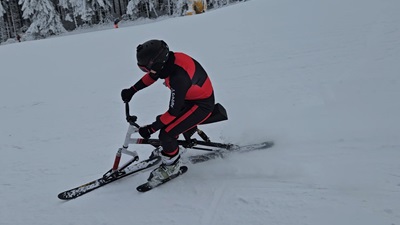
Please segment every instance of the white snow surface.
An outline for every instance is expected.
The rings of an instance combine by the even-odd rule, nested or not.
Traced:
[[[400,0],[339,0],[333,1],[253,0],[194,16],[174,18],[153,23],[0,46],[0,166],[0,225],[126,225],[130,224],[253,225],[400,225]],[[127,128],[120,91],[136,82],[143,74],[136,66],[135,49],[138,44],[153,38],[164,39],[172,50],[188,53],[204,65],[214,85],[216,98],[228,110],[229,120],[200,127],[214,140],[242,144],[273,140],[277,145],[270,149],[232,156],[228,158],[189,166],[189,171],[184,176],[148,193],[139,193],[134,189],[148,178],[148,171],[111,184],[71,201],[62,201],[57,198],[58,193],[99,177],[111,167],[117,149],[122,145]],[[138,123],[144,125],[151,122],[168,108],[169,91],[159,82],[136,94],[131,103],[131,111],[139,117]],[[148,156],[152,148],[146,145],[131,145],[143,159]]]

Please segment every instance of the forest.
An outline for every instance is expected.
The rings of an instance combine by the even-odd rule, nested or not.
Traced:
[[[133,21],[142,18],[147,18],[154,19],[163,16],[169,16],[173,17],[196,14],[202,13],[209,9],[217,8],[244,0],[84,0],[0,0],[0,44],[11,43],[18,41],[42,39],[50,36],[72,31],[78,28],[85,28],[100,24],[113,24],[117,28],[120,21]]]

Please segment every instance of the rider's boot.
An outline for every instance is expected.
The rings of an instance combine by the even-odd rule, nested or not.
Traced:
[[[162,160],[162,162],[160,166],[152,171],[148,179],[150,185],[156,185],[167,179],[171,176],[176,174],[179,173],[181,165],[181,161],[179,151],[179,147],[177,151],[177,152],[174,156],[170,156],[166,154],[162,151],[160,155]]]

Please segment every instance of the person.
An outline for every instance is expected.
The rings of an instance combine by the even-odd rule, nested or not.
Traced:
[[[138,67],[146,74],[131,87],[121,91],[121,97],[124,102],[129,102],[135,93],[149,86],[159,79],[164,79],[166,85],[170,90],[169,109],[161,115],[157,116],[153,123],[139,128],[139,134],[146,139],[150,138],[153,133],[159,131],[159,139],[161,142],[161,150],[160,155],[162,159],[161,165],[150,173],[148,181],[156,183],[161,181],[174,174],[178,173],[181,165],[180,154],[180,150],[177,139],[179,135],[185,132],[191,132],[197,128],[197,125],[206,120],[211,114],[213,110],[215,101],[213,87],[210,79],[204,68],[194,59],[185,53],[170,51],[168,45],[162,40],[149,40],[137,46],[136,53]]]
[[[114,22],[114,28],[119,28],[118,22],[119,24],[120,20],[117,18]]]

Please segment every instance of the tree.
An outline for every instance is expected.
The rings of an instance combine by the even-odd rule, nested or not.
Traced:
[[[23,17],[26,19],[30,19],[32,22],[28,29],[26,33],[31,35],[35,38],[39,37],[44,38],[49,36],[58,34],[66,32],[66,31],[62,24],[58,13],[55,9],[53,3],[48,0],[21,0],[18,2],[22,5]]]
[[[69,21],[74,22],[76,28],[77,27],[79,26],[77,19],[78,18],[83,21],[86,22],[90,21],[94,13],[91,8],[87,7],[87,5],[86,1],[78,0],[59,0],[59,5],[65,9],[68,9],[70,13],[66,18],[68,22]]]
[[[152,11],[154,12],[156,17],[158,17],[158,16],[155,6],[155,0],[147,0],[146,9],[147,13],[147,17],[150,18],[150,12]]]
[[[184,10],[185,12],[188,8],[188,1],[186,0],[175,0],[173,3],[173,13],[171,13],[175,16],[180,16],[184,15]]]
[[[69,29],[77,28],[83,24],[90,25],[115,21],[116,18],[123,19],[128,17],[132,20],[142,17],[153,18],[164,15],[180,16],[192,8],[193,2],[200,3],[194,8],[201,13],[206,6],[212,8],[219,7],[234,2],[243,0],[0,0],[0,42],[6,41],[7,39],[16,37],[18,33],[21,37],[23,32],[27,32],[24,38],[44,38],[48,36],[66,32],[63,23]],[[67,23],[67,21],[74,23],[75,28],[72,23]]]
[[[155,7],[155,0],[130,0],[127,7],[127,14],[129,15],[134,19],[138,18],[140,13],[140,6],[144,6],[146,11],[147,18],[151,18],[150,14],[152,10],[156,17],[158,17],[158,14]]]
[[[139,10],[138,6],[141,1],[142,0],[130,0],[127,7],[127,14],[130,15],[132,19],[135,19],[139,17],[138,14],[139,16]]]
[[[0,2],[0,18],[2,18],[5,13],[5,11],[2,5],[4,3]]]
[[[8,1],[9,9],[9,15],[11,23],[12,33],[15,35],[21,31],[20,29],[22,28],[22,21],[20,7],[18,4],[18,0],[6,0]]]
[[[0,43],[4,41],[6,41],[7,37],[6,26],[3,16],[4,16],[6,12],[3,6],[3,4],[4,3],[0,2]]]
[[[98,21],[102,23],[111,21],[111,4],[110,0],[87,0],[92,10],[95,12],[98,17]]]
[[[101,22],[109,22],[112,20],[111,15],[111,4],[109,0],[59,0],[59,5],[70,12],[66,19],[69,21],[74,22],[76,27],[80,26],[79,25],[78,21],[82,21],[82,22],[91,24]]]
[[[117,17],[123,17],[121,16],[126,15],[127,8],[128,2],[131,0],[111,0],[111,4],[114,11],[113,11]]]
[[[0,41],[4,41],[8,39],[9,38],[16,37],[18,33],[20,33],[23,26],[23,23],[21,15],[21,9],[19,5],[18,4],[18,0],[1,0],[0,5],[1,9],[0,18]]]
[[[211,0],[207,3],[214,8],[223,7],[221,6],[229,4],[232,2],[229,0]]]

